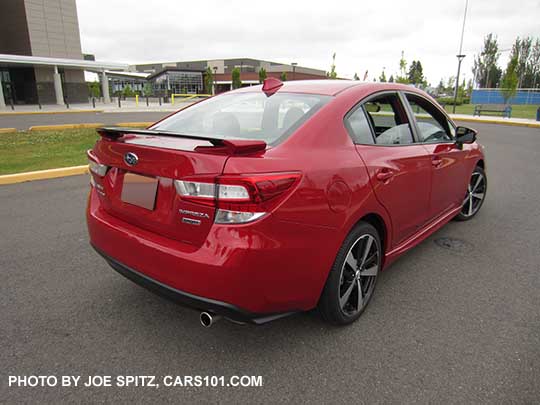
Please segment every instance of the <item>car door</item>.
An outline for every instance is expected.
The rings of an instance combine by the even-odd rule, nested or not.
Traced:
[[[404,95],[417,132],[418,141],[422,144],[429,154],[432,165],[432,180],[430,208],[430,219],[435,219],[449,210],[461,205],[465,194],[468,177],[465,172],[464,160],[466,152],[454,142],[454,128],[443,112],[427,99],[417,94],[405,93]]]
[[[415,143],[408,117],[397,93],[393,92],[378,94],[357,106],[346,115],[345,123],[356,145],[356,149],[366,167],[377,199],[386,209],[392,221],[392,243],[394,247],[413,235],[428,220],[431,180],[431,161],[423,145]]]

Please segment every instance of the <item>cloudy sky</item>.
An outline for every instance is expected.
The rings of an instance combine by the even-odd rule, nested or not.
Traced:
[[[352,77],[356,71],[361,78],[367,69],[370,81],[385,68],[387,77],[398,72],[400,55],[403,49],[408,65],[412,60],[420,59],[429,82],[436,86],[440,78],[455,75],[465,0],[431,1],[427,0],[327,1],[292,1],[154,0],[77,0],[83,52],[95,54],[98,60],[126,62],[170,61],[241,57],[250,57],[329,70],[332,54],[336,53],[336,64],[339,77]],[[466,55],[463,72],[470,79],[473,56],[480,50],[485,35],[491,32],[497,33],[501,50],[509,49],[517,35],[540,37],[540,0],[469,0],[463,50]],[[506,65],[507,51],[501,54],[500,65]]]

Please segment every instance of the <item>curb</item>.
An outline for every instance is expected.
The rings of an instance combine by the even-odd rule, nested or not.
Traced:
[[[505,122],[500,120],[486,119],[477,119],[465,117],[455,117],[455,118],[451,116],[452,120],[455,121],[471,122],[485,124],[494,124],[512,126],[518,126],[534,128],[540,128],[540,122],[536,123],[537,122],[521,122],[511,121]]]
[[[14,174],[0,175],[0,185],[19,183],[28,181],[48,179],[77,175],[88,173],[88,165],[84,165],[82,166],[78,166],[54,169],[36,171]]]
[[[147,127],[155,123],[153,122],[123,122],[122,123],[118,123],[114,124],[117,126],[124,127]]]
[[[0,134],[7,133],[11,133],[19,131],[16,129],[18,128],[0,128]]]
[[[105,111],[101,109],[89,109],[87,110],[81,110],[59,111],[32,111],[24,112],[26,111],[4,112],[0,112],[0,116],[19,115],[32,115],[55,114],[67,114],[88,113],[93,112],[98,113],[102,113]]]
[[[57,130],[72,129],[95,128],[100,127],[105,125],[101,123],[82,123],[80,124],[69,124],[51,125],[31,126],[27,131],[42,131]]]

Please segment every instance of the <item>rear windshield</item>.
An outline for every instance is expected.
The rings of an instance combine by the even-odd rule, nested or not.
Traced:
[[[185,135],[204,136],[225,139],[238,139],[263,140],[268,144],[277,144],[282,141],[326,103],[330,100],[331,96],[285,93],[278,93],[268,96],[262,92],[235,93],[220,95],[201,102],[178,112],[150,128],[156,130],[175,132]]]

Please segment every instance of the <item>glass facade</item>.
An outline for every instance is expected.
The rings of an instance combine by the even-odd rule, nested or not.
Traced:
[[[158,93],[179,94],[193,94],[202,93],[203,89],[203,72],[174,71],[166,71],[157,76],[152,80],[154,92]]]

